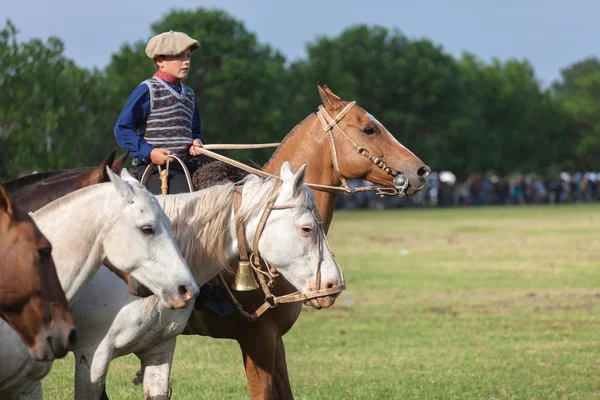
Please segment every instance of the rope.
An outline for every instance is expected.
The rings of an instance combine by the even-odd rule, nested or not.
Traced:
[[[240,149],[246,149],[269,148],[274,148],[278,147],[281,143],[267,143],[263,144],[207,144],[202,146],[202,148],[210,150],[219,150]]]
[[[342,192],[346,194],[369,191],[376,191],[378,196],[383,196],[387,195],[392,196],[398,193],[394,188],[383,188],[376,186],[366,186],[354,188],[346,187],[322,185],[319,184],[305,183],[305,185],[316,190],[323,191],[335,191]],[[196,149],[203,154],[220,161],[224,162],[253,174],[255,174],[264,178],[270,178],[279,179],[279,177],[261,170],[251,167],[245,164],[230,158],[206,149],[205,147]]]

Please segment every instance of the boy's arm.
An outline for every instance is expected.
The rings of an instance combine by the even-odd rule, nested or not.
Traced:
[[[147,84],[141,84],[132,92],[125,106],[117,119],[114,129],[114,134],[118,144],[122,147],[130,151],[133,157],[148,160],[150,159],[150,154],[154,147],[147,143],[142,136],[137,134],[137,130],[141,125],[148,115],[150,107],[150,92]]]
[[[201,136],[202,126],[201,122],[197,105],[198,104],[194,101],[195,105],[194,110],[192,124],[192,135],[193,139],[198,139],[203,143],[201,144],[206,144],[206,142]]]

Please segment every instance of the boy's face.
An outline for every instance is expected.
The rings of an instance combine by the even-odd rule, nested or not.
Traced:
[[[168,73],[180,79],[186,78],[188,74],[191,62],[191,50],[188,49],[182,53],[174,56],[160,56],[156,58],[156,63],[160,71]]]

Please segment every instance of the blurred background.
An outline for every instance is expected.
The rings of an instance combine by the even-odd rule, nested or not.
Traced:
[[[279,141],[320,104],[315,82],[325,83],[344,99],[353,100],[378,118],[398,139],[435,170],[428,189],[412,199],[380,199],[370,194],[340,198],[338,208],[391,208],[395,207],[584,202],[597,201],[600,146],[600,61],[596,55],[600,5],[591,1],[509,1],[500,3],[427,1],[390,3],[386,1],[305,1],[296,3],[272,1],[180,1],[177,9],[156,0],[86,2],[67,0],[60,5],[39,1],[12,2],[1,9],[0,47],[0,179],[6,180],[34,172],[95,165],[116,145],[113,133],[114,122],[132,90],[155,71],[153,64],[144,54],[145,43],[152,35],[169,30],[184,31],[201,42],[202,48],[193,54],[192,70],[185,82],[195,90],[203,124],[203,137],[210,143],[254,143]],[[272,149],[228,154],[242,160],[264,163]]]

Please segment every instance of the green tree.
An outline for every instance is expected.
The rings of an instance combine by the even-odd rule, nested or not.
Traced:
[[[573,95],[579,90],[579,86],[576,81],[581,77],[600,71],[600,60],[596,57],[590,57],[574,63],[571,65],[561,70],[561,80],[553,83],[552,86],[552,91],[558,95]]]
[[[535,77],[533,69],[527,61],[510,60],[504,63],[494,59],[490,64],[485,64],[472,55],[466,53],[460,61],[467,90],[470,95],[469,106],[472,110],[472,124],[477,128],[468,135],[457,139],[458,143],[463,142],[455,151],[460,151],[471,160],[464,165],[464,172],[477,172],[492,171],[504,175],[514,172],[544,172],[551,163],[568,158],[570,154],[565,130],[568,122],[566,115],[548,91],[543,91]]]
[[[94,145],[86,130],[92,117],[86,107],[88,98],[101,95],[98,91],[98,74],[93,71],[82,70],[63,55],[64,45],[58,38],[51,37],[46,42],[36,39],[21,43],[17,41],[17,28],[8,20],[6,25],[0,32],[0,89],[3,94],[0,98],[0,145],[4,155],[0,159],[0,178],[7,179],[30,171],[56,169],[79,164],[84,161],[88,145]]]
[[[576,159],[572,164],[578,168],[591,169],[596,169],[597,161],[600,156],[600,64],[596,58],[577,63],[562,71],[563,81],[555,83],[553,88],[558,99],[573,121],[568,132],[568,136],[571,140],[571,145],[575,150]]]

